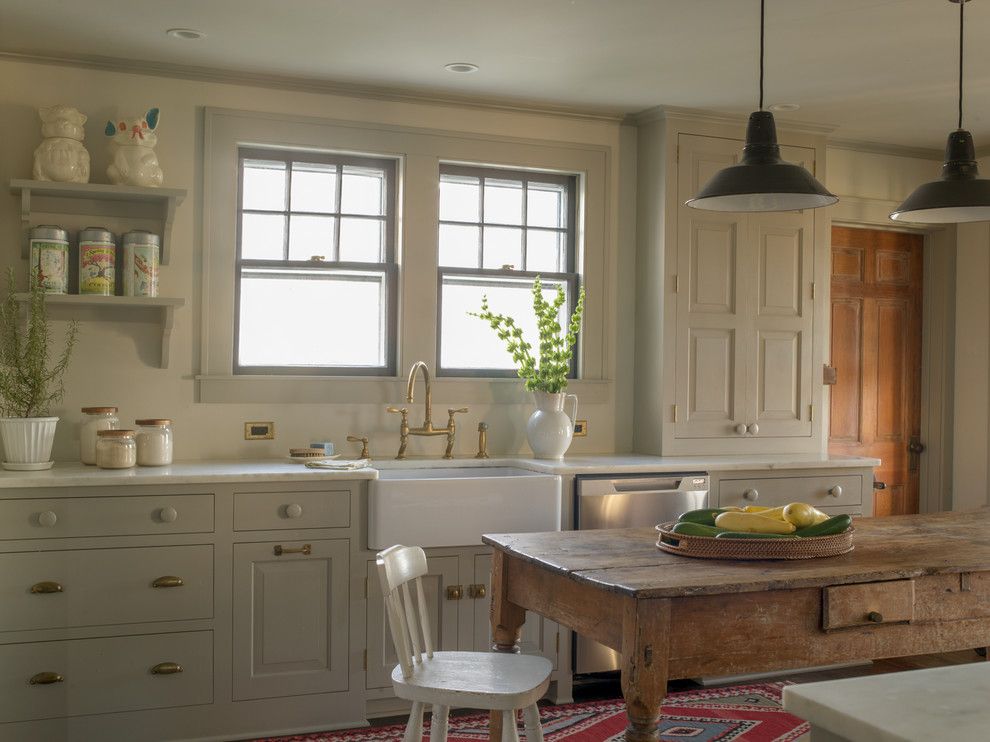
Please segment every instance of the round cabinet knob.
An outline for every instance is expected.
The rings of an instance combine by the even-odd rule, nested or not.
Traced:
[[[748,433],[754,435],[759,434],[759,426],[757,423],[753,423],[748,426]]]
[[[39,514],[38,519],[39,524],[43,527],[53,527],[56,525],[58,518],[55,512],[51,511],[45,511]]]
[[[840,497],[844,491],[840,485],[835,485],[827,491],[832,496],[836,498]]]
[[[740,423],[735,426],[734,431],[739,435],[746,435],[748,428],[746,424]]]
[[[759,496],[758,490],[754,489],[746,489],[743,494],[743,498],[749,501],[754,502],[758,500]]]
[[[178,516],[177,510],[171,506],[167,506],[160,509],[158,516],[160,521],[166,523],[172,523],[176,521]]]
[[[297,519],[301,517],[303,513],[303,508],[299,504],[293,503],[286,506],[285,511],[286,517],[292,519]]]
[[[872,611],[867,614],[867,619],[871,622],[878,623],[882,623],[884,619],[883,618],[882,614],[876,611]]]

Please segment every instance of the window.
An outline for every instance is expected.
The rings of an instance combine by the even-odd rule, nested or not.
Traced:
[[[292,151],[241,149],[239,153],[235,307],[234,372],[240,374],[304,374],[323,375],[394,374],[396,311],[395,208],[395,160]]]
[[[514,376],[516,365],[502,342],[481,319],[466,314],[479,311],[483,294],[488,296],[491,310],[514,317],[523,329],[524,337],[538,350],[536,322],[532,312],[531,286],[536,275],[541,277],[548,300],[562,285],[568,298],[561,310],[560,323],[565,328],[577,297],[578,279],[575,264],[575,176],[461,166],[442,164],[440,170],[439,199],[439,375]],[[576,370],[576,359],[572,364],[572,378]]]

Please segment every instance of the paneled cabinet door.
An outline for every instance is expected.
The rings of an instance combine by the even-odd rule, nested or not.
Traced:
[[[814,222],[812,211],[745,214],[696,210],[682,205],[720,169],[738,161],[741,141],[687,135],[679,136],[678,197],[674,328],[673,434],[675,439],[740,439],[807,436],[811,434]],[[813,167],[804,148],[781,148],[785,159]]]
[[[490,651],[492,644],[490,614],[491,592],[491,574],[492,558],[490,554],[479,554],[473,556],[473,584],[477,592],[477,585],[484,585],[484,595],[473,598],[468,594],[466,607],[470,612],[470,627],[474,630],[471,646],[463,648],[478,651]],[[558,650],[559,625],[552,621],[532,612],[527,612],[520,639],[520,647],[523,654],[539,654],[549,659],[555,670],[558,666]]]
[[[458,584],[459,568],[457,556],[428,556],[429,573],[422,578],[434,645],[434,649],[452,651],[458,649],[458,606],[463,600],[448,599],[447,588]],[[391,687],[391,674],[398,661],[386,619],[383,596],[375,561],[368,561],[367,568],[368,598],[367,603],[367,689]]]
[[[233,700],[255,699],[348,690],[349,541],[345,540],[308,540],[304,542],[242,543],[233,545]],[[301,551],[308,544],[307,554]]]

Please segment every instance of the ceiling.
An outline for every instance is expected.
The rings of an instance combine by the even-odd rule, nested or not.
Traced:
[[[328,82],[610,114],[627,114],[662,105],[744,114],[757,107],[758,0],[280,0],[76,0],[0,0],[0,51],[78,58],[116,58],[232,72],[288,76]],[[947,0],[767,0],[766,103],[799,103],[799,111],[779,115],[783,119],[835,126],[836,138],[940,149],[955,123],[958,7]],[[990,142],[990,0],[975,0],[967,5],[965,126],[973,131],[978,147]],[[189,27],[206,32],[205,39],[189,42],[164,35],[166,28]],[[444,71],[444,63],[465,61],[480,65],[480,71],[465,76]]]

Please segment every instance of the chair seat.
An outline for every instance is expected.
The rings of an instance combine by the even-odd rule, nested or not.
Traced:
[[[412,677],[403,678],[401,665],[394,668],[391,678],[397,696],[406,700],[435,703],[447,706],[495,710],[509,710],[520,709],[535,703],[547,691],[552,665],[548,660],[540,656],[477,652],[435,652],[432,659],[424,659],[423,664],[415,665]]]

